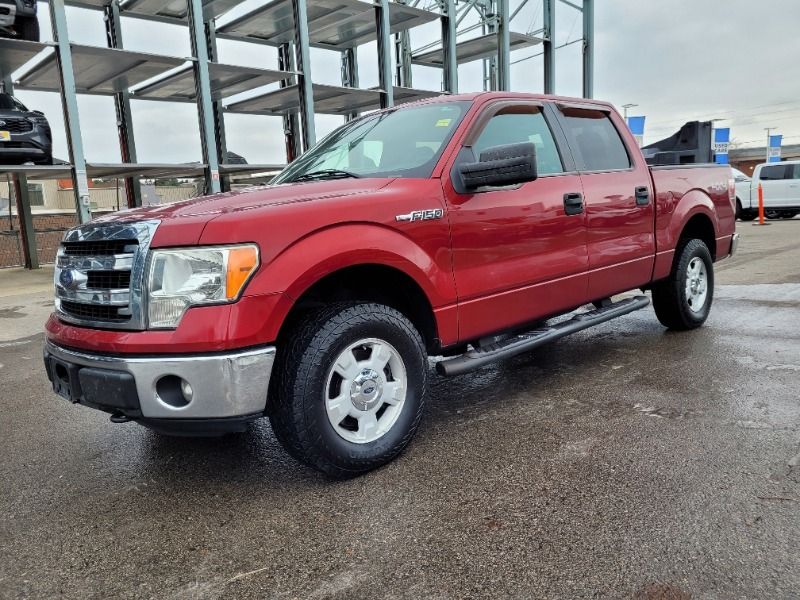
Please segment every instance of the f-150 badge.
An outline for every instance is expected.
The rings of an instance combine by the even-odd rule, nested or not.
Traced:
[[[409,222],[427,220],[441,219],[444,214],[444,209],[426,209],[424,210],[418,210],[410,212],[411,213],[396,216],[396,221],[401,222]]]

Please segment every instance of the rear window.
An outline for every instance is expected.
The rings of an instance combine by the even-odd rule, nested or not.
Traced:
[[[561,111],[564,117],[565,132],[576,159],[578,170],[583,171],[600,171],[617,170],[630,168],[632,164],[624,143],[619,133],[611,121],[609,115],[603,111],[578,108],[562,107]]]

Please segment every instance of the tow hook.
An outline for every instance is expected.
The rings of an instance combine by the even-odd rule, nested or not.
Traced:
[[[113,423],[118,424],[126,423],[132,421],[133,419],[121,413],[112,413],[109,420]]]

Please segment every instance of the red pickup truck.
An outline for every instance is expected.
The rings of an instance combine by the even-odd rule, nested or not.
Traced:
[[[54,390],[71,401],[111,413],[112,422],[135,421],[167,434],[206,435],[243,430],[250,420],[268,416],[278,439],[292,456],[334,477],[353,476],[389,462],[409,443],[422,416],[430,356],[442,357],[436,366],[442,375],[458,375],[648,305],[648,296],[611,297],[632,290],[650,290],[657,318],[670,329],[692,329],[706,321],[713,297],[713,263],[736,250],[734,185],[729,168],[707,164],[649,168],[622,119],[609,104],[595,101],[511,93],[482,93],[443,97],[373,113],[345,124],[287,167],[270,185],[168,205],[120,212],[68,231],[58,253],[55,275],[55,311],[46,325],[45,365]],[[548,320],[580,309],[572,318]]]

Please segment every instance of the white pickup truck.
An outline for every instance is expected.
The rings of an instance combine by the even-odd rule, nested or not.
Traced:
[[[800,213],[800,160],[773,163],[763,163],[756,166],[751,180],[742,173],[734,170],[736,184],[737,206],[737,215],[741,220],[748,221],[755,219],[758,214],[758,185],[762,185],[765,211],[765,215],[772,220],[780,218],[789,219]]]

